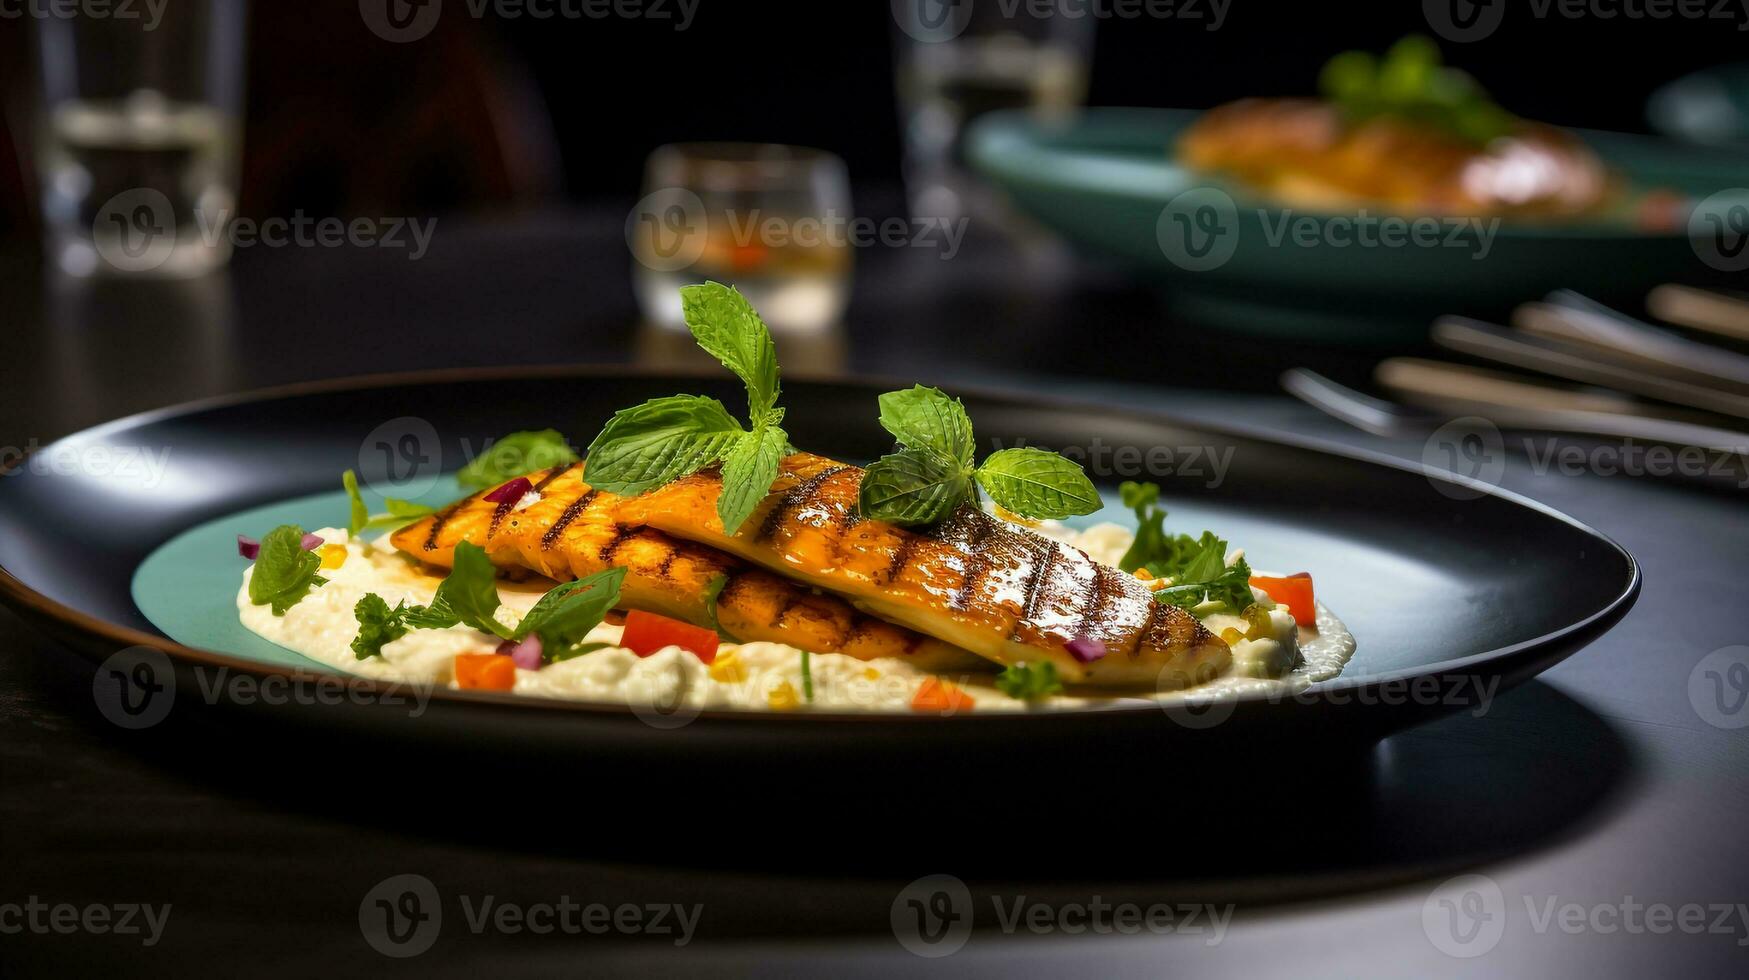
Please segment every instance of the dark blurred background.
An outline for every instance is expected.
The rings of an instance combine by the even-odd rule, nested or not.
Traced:
[[[644,157],[661,142],[704,139],[760,140],[823,147],[844,157],[858,185],[899,180],[900,134],[893,79],[894,19],[884,0],[845,2],[698,0],[691,24],[677,31],[681,9],[671,0],[672,20],[477,18],[448,11],[422,44],[389,44],[367,29],[355,0],[312,0],[253,4],[248,34],[246,134],[240,208],[244,215],[283,214],[295,209],[339,217],[394,207],[427,214],[551,199],[628,200],[636,194]],[[1231,1],[1217,30],[1208,30],[1216,9],[1205,0],[1172,19],[1104,19],[1098,24],[1088,104],[1205,107],[1250,94],[1308,94],[1322,62],[1345,47],[1381,50],[1403,34],[1428,30],[1420,3],[1361,6]],[[1543,18],[1520,16],[1481,42],[1443,45],[1448,62],[1473,72],[1510,110],[1567,126],[1646,131],[1645,99],[1657,86],[1683,74],[1749,54],[1749,34],[1715,19]],[[0,17],[0,64],[6,111],[0,135],[0,236],[27,240],[34,225],[28,165],[19,152],[30,109],[29,19]]]

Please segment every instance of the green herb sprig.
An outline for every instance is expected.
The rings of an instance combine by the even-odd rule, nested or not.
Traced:
[[[372,515],[363,499],[355,472],[349,469],[342,473],[343,485],[348,495],[350,510],[348,528],[353,538],[366,531],[382,528],[397,528],[435,512],[432,507],[394,498],[385,498],[384,503],[387,513]]]
[[[716,399],[691,394],[657,398],[615,414],[587,449],[589,484],[606,492],[632,496],[681,478],[715,463],[722,463],[722,489],[716,505],[725,533],[733,534],[769,492],[790,442],[781,425],[785,413],[777,405],[781,385],[771,332],[746,299],[731,287],[709,282],[681,288],[684,318],[697,343],[744,381],[748,400],[748,422],[744,426]]]
[[[1008,666],[996,676],[995,683],[1000,691],[1019,700],[1034,701],[1062,693],[1064,689],[1054,664],[1046,661],[1035,664],[1019,663]]]
[[[900,442],[900,450],[881,458],[867,468],[860,488],[859,507],[864,516],[900,525],[924,525],[942,521],[964,502],[976,502],[979,487],[1001,508],[1029,519],[1054,519],[1091,513],[1102,507],[1102,499],[1080,466],[1060,455],[1035,448],[1014,448],[997,451],[977,466],[972,424],[962,404],[938,389],[919,385],[909,389],[880,395],[880,424]]]
[[[1158,505],[1159,487],[1151,483],[1124,482],[1120,487],[1121,500],[1135,511],[1138,526],[1133,543],[1119,561],[1119,568],[1130,573],[1143,568],[1156,578],[1169,578],[1173,584],[1154,593],[1156,600],[1190,609],[1210,601],[1219,602],[1236,615],[1254,602],[1249,583],[1251,572],[1243,557],[1229,567],[1226,562],[1228,543],[1207,530],[1195,539],[1186,534],[1168,535],[1164,528],[1166,510]]]
[[[547,592],[512,629],[495,617],[500,604],[494,569],[482,548],[465,541],[456,546],[454,564],[429,606],[398,604],[392,611],[380,596],[368,593],[354,608],[359,631],[351,646],[358,660],[380,655],[382,646],[414,629],[440,629],[462,624],[514,643],[533,635],[541,637],[544,660],[553,662],[579,655],[587,635],[618,604],[626,568],[613,568],[563,584]]]
[[[307,596],[312,589],[326,584],[328,580],[318,573],[321,562],[320,556],[303,548],[304,529],[296,525],[280,525],[262,537],[247,591],[253,605],[270,605],[274,616],[280,616]]]
[[[1349,120],[1360,121],[1387,116],[1418,122],[1479,146],[1510,132],[1517,120],[1495,103],[1470,74],[1442,65],[1438,45],[1422,35],[1410,35],[1396,42],[1381,59],[1365,51],[1349,51],[1336,55],[1320,70],[1319,89]]]

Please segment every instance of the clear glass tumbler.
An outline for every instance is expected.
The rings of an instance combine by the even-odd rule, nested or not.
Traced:
[[[852,245],[860,227],[852,214],[847,168],[840,158],[821,150],[772,144],[696,143],[664,145],[653,152],[646,163],[644,196],[626,220],[626,238],[634,259],[634,288],[644,316],[657,325],[684,329],[678,287],[710,279],[737,287],[775,331],[816,333],[836,325],[848,300]]]
[[[896,29],[895,69],[905,145],[904,174],[913,216],[952,219],[981,212],[999,211],[967,173],[961,145],[965,127],[978,116],[991,110],[1021,108],[1046,116],[1070,112],[1085,100],[1096,20],[1090,9],[1051,8],[1051,12],[1037,13],[1035,5],[961,2],[957,0],[891,0]]]
[[[83,9],[36,17],[35,34],[40,91],[35,136],[41,206],[51,261],[68,274],[174,277],[197,275],[226,263],[230,253],[227,225],[235,208],[243,81],[245,0],[177,0],[169,3]]]

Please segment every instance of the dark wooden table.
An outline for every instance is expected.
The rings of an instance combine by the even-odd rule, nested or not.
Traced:
[[[1656,479],[1551,472],[1515,455],[1502,482],[1612,534],[1644,563],[1645,593],[1626,621],[1590,649],[1494,703],[1484,717],[1459,716],[1391,738],[1368,757],[1313,761],[1309,777],[1268,772],[1216,794],[1173,783],[1176,760],[1134,760],[1162,808],[1088,813],[1092,830],[1029,821],[1037,795],[1093,794],[1077,773],[1034,773],[1018,758],[1010,788],[975,802],[987,819],[947,827],[882,790],[918,779],[915,760],[897,760],[855,797],[809,798],[805,776],[765,759],[705,794],[651,772],[522,772],[514,759],[487,780],[370,746],[338,746],[197,715],[138,733],[116,729],[93,707],[91,668],[0,611],[0,974],[269,973],[574,974],[967,972],[996,975],[1718,975],[1749,960],[1749,735],[1710,723],[1690,696],[1690,674],[1710,652],[1749,641],[1749,524],[1741,495]],[[214,393],[381,369],[538,362],[663,360],[686,352],[636,323],[618,214],[606,212],[439,224],[429,255],[322,248],[243,251],[226,277],[185,284],[58,283],[19,255],[0,272],[0,446],[33,446],[109,417]],[[1420,443],[1385,443],[1347,429],[1272,391],[1274,372],[1297,362],[1364,379],[1370,356],[1230,338],[1166,320],[1153,294],[1053,258],[974,241],[952,262],[898,250],[861,253],[848,329],[822,341],[783,344],[786,368],[845,368],[937,382],[991,381],[1258,425],[1420,456]],[[525,908],[558,902],[703,905],[695,937],[678,949],[672,936],[472,931],[466,914],[487,896]],[[902,887],[925,872],[958,874],[974,894],[977,930],[956,956],[922,960],[900,946],[888,917]],[[358,909],[376,883],[405,872],[428,877],[445,897],[441,938],[422,956],[390,960],[365,942]],[[118,935],[29,927],[30,905],[171,904],[159,943]],[[1218,934],[1206,917],[1140,935],[1075,934],[1078,910],[1103,904],[1212,903],[1225,922]],[[1071,915],[1049,929],[1005,932],[993,907],[1018,901]],[[1452,935],[1443,898],[1502,932]],[[1230,874],[1175,875],[1175,855],[1195,849],[1203,870],[1230,854]],[[1458,873],[1487,879],[1436,891]]]

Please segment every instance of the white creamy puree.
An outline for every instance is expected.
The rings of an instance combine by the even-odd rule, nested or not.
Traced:
[[[804,699],[800,649],[774,643],[721,644],[716,671],[688,651],[673,646],[642,658],[618,645],[622,627],[603,623],[587,639],[615,645],[534,670],[517,669],[514,693],[544,697],[662,707],[907,711],[920,685],[931,675],[897,659],[862,661],[839,654],[813,654],[810,661],[814,700]],[[384,645],[381,656],[359,660],[349,647],[358,630],[353,608],[365,593],[378,593],[388,603],[429,604],[441,580],[389,547],[353,538],[343,529],[325,528],[315,531],[326,543],[345,547],[346,561],[321,573],[328,581],[280,616],[249,601],[247,569],[236,600],[242,624],[257,635],[331,667],[362,676],[405,683],[453,686],[452,663],[458,653],[492,653],[499,640],[467,626],[415,631]],[[1254,588],[1258,601],[1269,609],[1274,636],[1235,643],[1232,667],[1225,675],[1194,689],[1197,694],[1285,694],[1339,673],[1355,646],[1344,626],[1320,605],[1316,630],[1298,630],[1291,616]],[[994,674],[964,674],[946,678],[976,700],[974,710],[1015,710],[1182,698],[1182,692],[1118,696],[1061,695],[1030,703],[1007,696],[994,686]],[[1048,521],[1036,530],[1084,549],[1093,559],[1114,565],[1130,544],[1131,531],[1112,523],[1077,532]],[[500,620],[512,627],[553,583],[537,578],[525,583],[500,583]],[[1237,616],[1211,615],[1203,621],[1216,635],[1229,626],[1244,632],[1248,625]],[[743,670],[724,667],[731,651]]]

